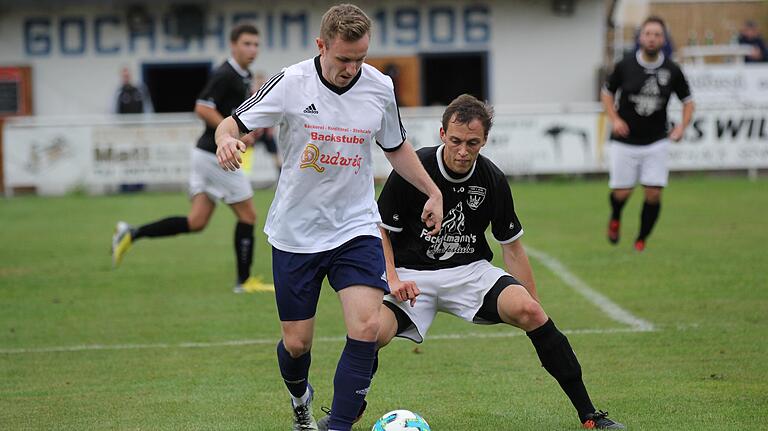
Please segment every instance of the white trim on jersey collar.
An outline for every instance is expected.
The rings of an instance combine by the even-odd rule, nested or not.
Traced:
[[[469,179],[473,175],[476,165],[477,161],[476,159],[470,170],[467,175],[460,179],[456,179],[450,176],[447,171],[444,165],[443,160],[443,151],[445,144],[443,144],[437,149],[436,153],[437,161],[439,169],[444,178],[450,182],[455,183],[461,183]]]
[[[244,69],[235,61],[233,57],[229,57],[227,61],[233,68],[238,74],[245,78],[249,76],[249,72],[245,69]]]
[[[642,54],[642,49],[636,51],[636,56],[635,54],[636,59],[641,66],[647,69],[655,69],[659,67],[664,63],[665,57],[662,51],[659,51],[657,59],[654,62],[650,63],[644,60]]]

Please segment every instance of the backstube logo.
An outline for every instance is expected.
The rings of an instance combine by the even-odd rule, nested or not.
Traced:
[[[314,104],[315,103],[312,103],[304,109],[303,113],[317,114],[319,113]]]

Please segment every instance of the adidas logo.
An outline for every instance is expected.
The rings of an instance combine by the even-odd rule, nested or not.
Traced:
[[[311,104],[303,110],[304,113],[317,114],[319,113],[314,104]]]

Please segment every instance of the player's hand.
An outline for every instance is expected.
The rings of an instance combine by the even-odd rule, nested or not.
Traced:
[[[673,141],[676,142],[680,141],[683,137],[684,133],[684,129],[681,125],[675,126],[669,134],[669,138]]]
[[[615,135],[622,137],[627,137],[630,131],[629,127],[625,121],[619,118],[612,122],[612,130]]]
[[[391,294],[401,302],[410,301],[411,308],[415,305],[416,299],[420,292],[414,281],[405,281],[397,280],[389,283]]]
[[[219,165],[225,170],[230,171],[235,171],[240,168],[242,162],[241,153],[246,150],[246,145],[241,141],[232,137],[226,137],[224,142],[218,143],[216,154]]]
[[[243,136],[239,139],[248,146],[253,146],[264,134],[265,129],[256,129],[251,132]]]
[[[421,217],[422,222],[424,222],[428,228],[434,228],[430,231],[430,235],[437,235],[440,231],[442,225],[443,215],[443,208],[442,195],[440,194],[435,196],[431,196],[425,204]]]

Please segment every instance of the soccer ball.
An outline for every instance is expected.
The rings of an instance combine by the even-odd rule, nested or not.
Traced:
[[[383,415],[374,425],[371,431],[431,431],[430,427],[424,419],[419,415],[407,410],[394,410]]]

